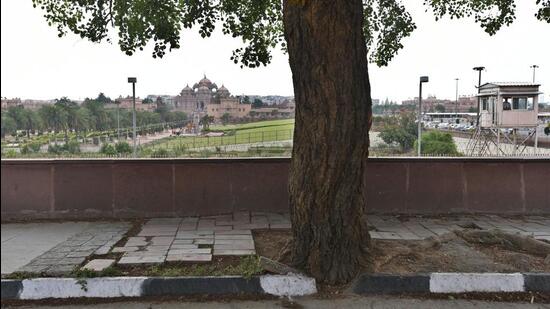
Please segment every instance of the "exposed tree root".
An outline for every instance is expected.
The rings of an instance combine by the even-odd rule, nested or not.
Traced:
[[[550,244],[537,240],[531,237],[525,236],[518,234],[512,234],[496,229],[491,230],[481,230],[455,231],[456,234],[467,242],[475,244],[496,245],[500,245],[509,250],[514,251],[523,251],[536,256],[547,257],[550,253]]]

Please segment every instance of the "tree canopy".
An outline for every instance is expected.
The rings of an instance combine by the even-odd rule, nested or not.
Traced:
[[[42,9],[49,25],[57,28],[60,37],[70,32],[94,42],[113,41],[113,37],[110,33],[115,31],[119,48],[130,56],[138,50],[143,50],[150,41],[154,42],[153,57],[163,57],[167,50],[181,48],[182,30],[198,26],[198,32],[203,37],[209,37],[218,25],[224,34],[242,38],[244,45],[234,50],[231,59],[242,66],[255,67],[268,64],[271,60],[271,49],[278,47],[286,49],[283,35],[282,12],[282,4],[280,0],[180,0],[155,1],[133,0],[89,0],[85,1],[57,0],[33,0],[33,5]],[[369,60],[380,66],[387,65],[396,53],[403,48],[402,40],[410,35],[416,27],[415,23],[400,0],[363,0],[364,18],[364,34],[369,53]],[[452,18],[473,17],[489,35],[495,34],[500,28],[513,22],[515,18],[516,0],[424,0],[424,5],[431,9],[437,20],[446,16]],[[550,0],[534,0],[539,8],[535,14],[537,19],[550,23]],[[298,4],[302,1],[292,0]]]

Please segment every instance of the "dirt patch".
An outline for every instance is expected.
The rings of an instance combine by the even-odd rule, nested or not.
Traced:
[[[449,233],[440,237],[428,239],[423,241],[393,241],[383,240],[373,241],[374,267],[374,272],[402,274],[424,272],[502,272],[506,273],[515,272],[546,272],[550,270],[550,266],[545,263],[543,257],[517,249],[513,250],[502,245],[472,243],[465,240],[453,233]]]
[[[280,256],[283,250],[292,236],[291,231],[289,230],[253,230],[253,236],[257,255],[263,256],[280,262],[286,264],[290,262],[288,255],[285,255],[281,260]]]
[[[506,273],[517,272],[550,272],[550,265],[544,261],[544,257],[518,249],[511,249],[499,244],[487,244],[471,243],[452,233],[438,237],[430,238],[422,241],[372,240],[372,271],[376,273],[404,274],[438,272],[502,272]],[[287,230],[276,231],[272,230],[259,230],[254,232],[255,245],[258,254],[272,259],[277,259],[291,237],[291,232]],[[278,262],[289,264],[288,255]],[[327,292],[331,292],[332,288],[327,286]]]

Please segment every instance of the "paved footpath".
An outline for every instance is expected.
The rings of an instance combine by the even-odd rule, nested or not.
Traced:
[[[120,252],[122,256],[118,261],[101,259],[92,261],[99,270],[114,263],[130,265],[135,264],[160,264],[173,261],[198,262],[209,262],[215,256],[237,255],[238,256],[256,254],[252,230],[259,229],[290,229],[289,213],[284,214],[242,211],[223,215],[195,217],[171,218],[155,218],[147,220],[136,236],[129,237],[125,243],[114,247],[131,227],[129,223],[119,222],[2,224],[2,274],[20,271],[53,275],[65,274],[79,266],[92,255],[100,256],[112,252]],[[415,241],[463,229],[498,229],[508,232],[531,236],[537,239],[550,242],[550,216],[526,216],[519,218],[509,218],[493,215],[431,216],[433,217],[409,216],[367,215],[372,239]]]
[[[9,274],[15,271],[38,272],[45,272],[54,275],[69,272],[82,263],[87,257],[95,252],[106,254],[116,242],[120,240],[130,227],[129,223],[103,222],[70,222],[58,223],[45,222],[41,223],[1,224],[1,269],[2,275]]]
[[[16,308],[53,308],[68,308],[91,309],[99,308],[114,309],[127,309],[134,308],[141,309],[203,308],[207,309],[230,308],[311,308],[319,309],[324,308],[360,308],[383,309],[397,308],[418,309],[433,308],[456,309],[484,308],[491,309],[508,309],[517,308],[550,309],[550,304],[544,304],[513,303],[505,302],[493,302],[470,300],[438,300],[376,296],[369,297],[349,296],[333,299],[319,299],[310,297],[306,298],[296,299],[294,304],[285,303],[280,300],[243,301],[237,300],[221,302],[212,301],[204,302],[190,302],[182,301],[162,302],[146,301],[106,303],[83,305],[74,305],[56,306],[52,307],[40,305],[32,306],[22,306]]]

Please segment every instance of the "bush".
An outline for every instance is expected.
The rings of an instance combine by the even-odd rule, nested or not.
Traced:
[[[101,153],[110,156],[114,156],[118,153],[117,152],[114,146],[110,144],[103,144],[100,150]]]
[[[132,153],[132,149],[130,145],[128,143],[124,142],[119,142],[115,145],[115,149],[117,153],[122,154],[127,154]]]
[[[13,149],[9,149],[4,152],[2,152],[2,157],[7,158],[13,158],[17,157],[17,152]]]
[[[64,150],[72,154],[80,153],[80,143],[76,140],[70,140],[69,142],[64,145]]]
[[[460,154],[457,149],[451,134],[437,131],[431,131],[422,137],[422,147],[421,151],[423,155],[443,155],[456,156]],[[415,148],[417,148],[417,142],[415,142]]]
[[[159,148],[152,151],[151,156],[152,157],[168,157],[170,153],[169,152],[167,149],[163,148]]]
[[[21,149],[21,153],[24,154],[36,153],[40,151],[41,144],[40,143],[32,142],[24,145]]]
[[[48,153],[55,154],[61,154],[63,152],[62,145],[55,144],[52,144],[48,145]]]

